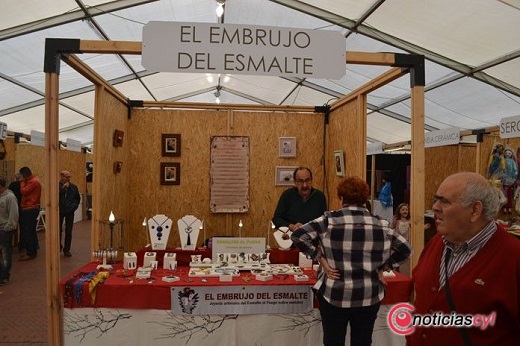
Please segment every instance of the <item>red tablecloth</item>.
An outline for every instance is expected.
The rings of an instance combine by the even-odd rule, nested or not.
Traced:
[[[72,273],[60,282],[65,307],[69,308],[80,307],[97,307],[143,309],[171,309],[170,286],[216,286],[220,285],[229,286],[262,285],[314,285],[316,278],[316,272],[312,270],[304,270],[304,274],[308,275],[310,280],[306,282],[295,282],[291,275],[283,275],[275,276],[273,280],[265,282],[256,280],[250,272],[242,272],[240,277],[234,277],[231,282],[220,283],[218,278],[205,278],[206,282],[202,282],[202,278],[188,278],[189,267],[185,266],[178,267],[175,271],[160,269],[153,271],[151,279],[135,279],[135,271],[123,271],[121,263],[113,264],[114,268],[109,278],[102,283],[95,286],[95,302],[92,302],[92,297],[89,291],[89,281],[85,282],[81,285],[76,285],[77,280],[72,279],[75,283],[71,285],[70,279],[79,274],[86,273],[96,273],[96,266],[100,263],[92,262]],[[396,277],[387,278],[388,286],[382,304],[392,304],[409,301],[412,288],[412,283],[411,279],[396,271]],[[162,281],[162,276],[173,275],[181,277],[179,281],[169,283]]]

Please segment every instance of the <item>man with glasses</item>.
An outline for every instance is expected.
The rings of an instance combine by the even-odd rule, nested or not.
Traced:
[[[277,228],[284,226],[289,228],[290,231],[294,231],[306,223],[318,217],[322,216],[327,209],[327,205],[325,196],[323,192],[312,187],[312,173],[309,168],[300,166],[293,173],[293,178],[295,186],[284,191],[280,197],[272,221]]]
[[[60,245],[62,240],[63,224],[65,227],[65,238],[64,243],[62,248],[65,257],[70,257],[72,256],[70,252],[74,219],[74,214],[80,203],[81,199],[79,191],[76,185],[70,182],[71,174],[68,170],[64,170],[60,173],[59,192],[59,203],[60,225]]]

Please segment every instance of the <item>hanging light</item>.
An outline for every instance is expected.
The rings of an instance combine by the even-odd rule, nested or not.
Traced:
[[[224,12],[224,6],[225,0],[216,0],[218,5],[217,4],[216,13],[219,18],[222,17],[222,16]]]
[[[215,102],[218,104],[220,104],[221,100],[220,99],[220,91],[221,87],[219,86],[217,86],[217,90],[215,91],[214,96],[216,97]]]

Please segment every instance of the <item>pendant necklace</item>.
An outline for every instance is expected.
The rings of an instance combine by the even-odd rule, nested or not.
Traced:
[[[152,229],[156,228],[157,237],[158,240],[160,241],[162,237],[162,233],[163,229],[162,225],[166,223],[169,219],[168,218],[160,224],[152,217],[152,219],[157,225],[157,227],[156,227],[153,225],[152,224]],[[170,226],[166,225],[165,228],[167,228]]]
[[[290,239],[289,234],[288,236],[289,229],[285,230],[287,231],[283,231],[279,229],[277,230],[284,234],[282,236],[281,238],[284,240],[286,240]]]
[[[185,219],[181,219],[182,222],[186,225],[185,232],[187,235],[187,240],[186,245],[191,245],[191,241],[190,234],[193,230],[191,226],[192,225],[197,221],[199,221],[197,218],[189,224],[188,224],[183,220]]]

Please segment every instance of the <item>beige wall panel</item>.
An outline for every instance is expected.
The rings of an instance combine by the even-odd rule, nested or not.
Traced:
[[[325,158],[328,184],[327,189],[329,200],[329,209],[337,209],[341,207],[340,203],[337,197],[336,188],[338,183],[343,177],[337,176],[335,170],[335,163],[333,153],[336,150],[344,150],[345,176],[356,175],[365,179],[365,174],[363,169],[365,157],[361,157],[361,153],[357,149],[360,138],[361,131],[366,131],[362,126],[363,122],[358,115],[356,99],[331,113],[329,119],[327,148]]]
[[[46,172],[45,168],[47,164],[45,156],[45,147],[35,146],[28,143],[20,143],[16,145],[16,150],[15,171],[18,171],[22,167],[26,166],[30,168],[33,173],[38,176],[42,185],[42,191],[41,206],[44,207],[45,201],[44,187],[46,176]],[[72,176],[71,181],[78,186],[79,191],[83,198],[85,198],[86,189],[85,176],[85,154],[82,152],[76,152],[65,150],[59,150],[59,170],[67,170],[71,172]],[[84,207],[85,203],[83,201],[83,217],[84,215]]]
[[[477,148],[476,144],[459,144],[459,156],[458,160],[459,166],[459,171],[476,172],[476,162]]]
[[[6,153],[5,160],[15,160],[16,158],[16,150],[17,146],[14,142],[14,138],[10,137],[4,140],[4,144]]]
[[[275,166],[290,166],[307,165],[314,171],[314,187],[323,189],[323,176],[321,162],[323,147],[323,119],[321,115],[315,114],[257,113],[245,112],[173,110],[133,110],[128,129],[128,139],[133,143],[129,149],[128,162],[131,167],[127,187],[129,194],[127,201],[129,213],[128,222],[125,228],[129,233],[129,248],[135,250],[144,247],[148,242],[146,230],[142,225],[143,219],[159,214],[165,214],[173,220],[173,229],[168,243],[169,247],[180,247],[176,221],[184,215],[193,215],[204,220],[206,238],[221,235],[229,235],[238,236],[238,224],[241,219],[243,223],[242,236],[266,237],[270,220],[280,195],[286,187],[275,187]],[[211,136],[250,136],[250,208],[248,213],[217,214],[211,213],[209,205],[210,140]],[[179,162],[181,166],[181,185],[160,185],[159,162]],[[161,135],[166,133],[181,134],[181,157],[161,157]],[[297,137],[297,158],[278,158],[278,137]],[[198,240],[198,247],[202,243],[205,234],[201,233]],[[274,245],[272,237],[269,244]]]
[[[98,248],[101,232],[109,232],[109,228],[101,226],[103,221],[107,221],[112,210],[116,219],[124,221],[125,241],[129,239],[127,231],[128,227],[126,222],[128,215],[126,207],[126,201],[130,194],[126,179],[129,174],[139,174],[126,159],[126,153],[132,148],[133,144],[129,139],[127,128],[128,122],[128,115],[127,106],[121,103],[101,88],[97,87],[96,94],[94,138],[95,144],[94,169],[93,218],[94,236],[92,241],[94,248]],[[123,147],[113,147],[113,135],[115,129],[124,131]],[[123,161],[122,173],[114,174],[113,167],[116,161]]]
[[[459,150],[458,146],[454,145],[455,146],[448,146],[425,148],[425,197],[425,209],[432,209],[433,196],[441,182],[448,176],[459,171],[459,166],[458,162]]]

